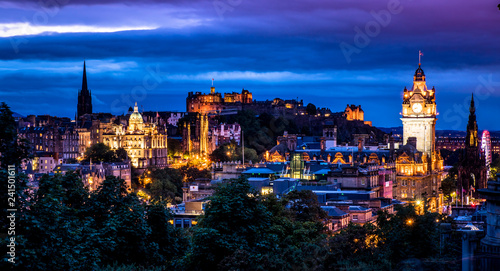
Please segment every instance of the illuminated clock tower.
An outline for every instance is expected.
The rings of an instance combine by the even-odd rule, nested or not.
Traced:
[[[413,86],[409,91],[405,86],[402,107],[403,139],[403,143],[407,144],[408,138],[413,137],[417,138],[416,146],[417,150],[427,155],[431,162],[435,160],[435,128],[437,117],[435,97],[435,91],[434,87],[429,90],[426,85],[425,76],[420,64],[414,75]]]

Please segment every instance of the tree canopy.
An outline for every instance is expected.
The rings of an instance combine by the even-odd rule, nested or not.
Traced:
[[[103,143],[97,143],[86,149],[84,161],[88,162],[92,161],[93,163],[102,162],[121,162],[129,159],[127,151],[123,148],[119,148],[115,150],[113,150],[108,146]]]
[[[311,103],[310,103],[306,106],[306,110],[307,114],[312,115],[316,115],[317,111],[317,109],[315,105]]]
[[[165,266],[181,256],[188,243],[185,235],[168,222],[172,216],[165,206],[160,204],[144,205],[134,193],[128,194],[124,181],[109,175],[97,190],[90,192],[84,185],[78,174],[70,172],[63,175],[43,176],[38,189],[30,202],[29,209],[25,209],[20,219],[16,238],[18,246],[18,260],[15,265],[20,270],[96,270],[104,266],[115,264],[149,266]]]
[[[216,162],[238,161],[242,161],[243,152],[242,151],[242,146],[238,146],[233,140],[232,142],[223,144],[221,145],[210,154],[211,161]],[[254,149],[245,147],[245,163],[250,161],[255,162],[260,161],[256,151]]]
[[[142,181],[142,186],[146,192],[150,195],[152,201],[164,201],[174,203],[180,203],[182,200],[182,195],[183,177],[181,171],[177,169],[173,168],[166,168],[162,169],[156,168],[148,168],[143,174],[140,178]]]

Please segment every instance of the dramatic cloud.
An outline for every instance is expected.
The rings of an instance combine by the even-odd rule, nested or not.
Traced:
[[[187,91],[208,91],[213,77],[217,91],[228,92],[250,89],[258,101],[277,97],[296,98],[338,111],[344,110],[346,104],[362,104],[367,119],[379,126],[400,126],[401,90],[411,85],[413,73],[417,67],[419,49],[425,52],[422,63],[430,87],[436,86],[439,112],[438,128],[464,129],[466,122],[463,109],[473,91],[477,94],[479,128],[500,130],[496,117],[500,114],[500,55],[497,48],[500,40],[498,1],[433,1],[389,0],[385,1],[323,0],[302,1],[224,0],[117,1],[113,0],[33,0],[29,1],[1,1],[2,17],[0,21],[0,100],[4,100],[21,114],[48,114],[74,117],[77,90],[81,87],[82,60],[87,59],[89,86],[95,99],[94,110],[120,114],[137,100],[147,110],[183,110]]]
[[[35,35],[45,33],[78,33],[82,32],[89,33],[102,33],[123,31],[136,30],[151,30],[157,28],[155,27],[100,27],[80,25],[52,26],[35,26],[28,23],[8,23],[6,24],[0,24],[0,37],[11,37],[16,36]]]

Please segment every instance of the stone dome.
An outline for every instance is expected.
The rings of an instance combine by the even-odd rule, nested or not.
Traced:
[[[142,124],[143,122],[143,120],[142,115],[138,112],[138,108],[137,103],[135,103],[134,110],[132,114],[130,115],[129,120],[129,125],[134,124]]]

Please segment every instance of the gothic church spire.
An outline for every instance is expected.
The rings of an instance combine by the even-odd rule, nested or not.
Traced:
[[[87,84],[86,68],[86,64],[84,60],[83,74],[82,83],[82,88],[78,93],[77,118],[78,116],[78,118],[86,114],[92,114],[92,98],[89,90]]]

